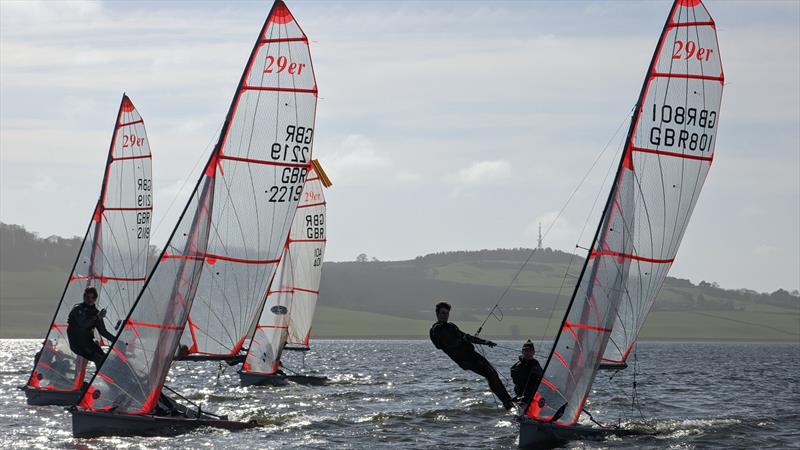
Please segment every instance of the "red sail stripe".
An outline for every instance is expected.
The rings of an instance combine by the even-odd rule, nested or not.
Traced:
[[[102,211],[140,211],[151,210],[154,208],[150,207],[104,207]]]
[[[705,161],[711,162],[713,160],[713,156],[699,156],[683,153],[679,153],[663,151],[631,146],[631,150],[637,152],[648,153],[666,156],[689,159]]]
[[[671,22],[671,23],[667,25],[667,28],[683,27],[696,26],[708,26],[715,27],[715,22],[711,21],[709,22],[685,22],[679,23]]]
[[[116,346],[112,346],[111,349],[123,362],[127,362],[127,359],[123,353],[116,348]]]
[[[290,289],[288,290],[283,290],[269,291],[267,295],[270,296],[268,295],[283,293],[293,293],[294,291]]]
[[[553,383],[548,380],[544,378],[540,379],[541,383],[547,386],[555,392],[559,392],[557,388]]]
[[[306,42],[307,44],[308,40],[306,36],[299,38],[283,38],[267,39],[263,39],[258,42],[261,44],[268,43],[291,42]]]
[[[317,206],[321,206],[326,205],[326,202],[322,202],[320,203],[308,204],[302,205],[298,205],[297,208],[305,208]]]
[[[568,321],[564,321],[564,328],[574,328],[583,329],[600,332],[610,332],[613,330],[606,328],[585,324],[579,323],[572,323]]]
[[[566,360],[557,352],[554,351],[553,354],[564,366],[564,367],[569,369],[570,367]]]
[[[598,256],[612,256],[622,258],[635,260],[644,262],[648,262],[658,264],[663,264],[672,263],[675,259],[656,259],[644,257],[636,255],[623,253],[619,252],[609,251],[593,251],[589,256],[589,260]]]
[[[163,325],[152,323],[129,320],[128,324],[132,326],[139,326],[144,327],[161,329],[178,331],[182,330],[182,327],[170,326]]]
[[[214,264],[218,260],[248,264],[275,264],[281,261],[280,259],[272,260],[256,260],[237,258],[206,253],[202,255],[173,255],[165,254],[162,256],[162,260],[172,259],[187,260],[195,260],[199,261],[205,259],[213,260]]]
[[[126,157],[115,157],[111,158],[112,162],[116,161],[127,160],[140,159],[144,159],[151,158],[151,157],[150,153],[146,155],[130,156]]]
[[[725,78],[722,76],[710,76],[704,75],[686,74],[668,73],[654,72],[649,76],[654,77],[679,78],[684,79],[696,79],[708,81],[717,81],[723,83]]]
[[[315,88],[310,89],[294,88],[275,87],[265,86],[251,86],[245,85],[240,88],[244,91],[254,90],[257,91],[268,91],[283,92],[302,93],[317,94],[318,90]]]
[[[119,124],[118,127],[123,127],[141,123],[143,123],[143,119],[140,119],[135,121]]]
[[[70,281],[81,280],[100,280],[104,284],[108,281],[145,281],[147,278],[138,278],[118,277],[96,276],[82,276],[74,275],[70,277]]]
[[[245,158],[230,156],[223,154],[219,156],[219,159],[224,160],[228,160],[233,161],[250,163],[273,166],[284,167],[291,167],[304,168],[308,166],[308,164],[300,163],[288,163],[284,162],[270,161],[255,159]]]
[[[111,378],[101,372],[98,372],[95,374],[110,384],[117,384]]]
[[[288,243],[316,243],[327,242],[327,240],[325,239],[296,239],[298,240],[293,239],[289,239]]]
[[[294,290],[297,291],[315,294],[319,294],[319,290],[312,290],[295,287]]]

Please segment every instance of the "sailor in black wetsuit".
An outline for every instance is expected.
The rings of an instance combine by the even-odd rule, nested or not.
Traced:
[[[497,344],[461,332],[455,324],[448,322],[451,306],[445,302],[441,302],[436,305],[437,322],[431,327],[430,338],[436,347],[442,350],[463,369],[472,371],[486,378],[492,391],[501,401],[505,409],[510,410],[513,405],[510,397],[497,372],[487,359],[475,351],[474,344],[493,347]]]
[[[76,304],[69,313],[68,320],[67,334],[71,350],[78,355],[92,361],[98,366],[102,361],[105,355],[101,348],[94,340],[94,328],[103,336],[110,341],[114,340],[115,336],[107,331],[103,319],[106,313],[105,309],[98,311],[95,305],[98,295],[97,290],[93,287],[86,287],[83,296],[83,303]]]
[[[528,405],[537,389],[543,374],[543,369],[535,358],[535,351],[533,342],[529,340],[523,344],[522,353],[518,361],[510,369],[512,379],[514,383],[514,389],[516,396],[520,398],[522,403]]]

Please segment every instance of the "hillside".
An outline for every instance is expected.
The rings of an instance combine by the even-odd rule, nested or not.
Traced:
[[[433,318],[432,308],[435,301],[446,300],[455,306],[453,316],[465,330],[474,331],[529,255],[530,249],[501,249],[430,254],[406,261],[325,262],[323,272],[319,313],[315,325],[315,336],[388,337],[424,337]],[[682,279],[668,277],[642,334],[645,339],[673,339],[800,340],[800,297],[782,290],[768,294],[745,290],[726,290],[706,281],[695,284]],[[0,337],[39,337],[43,335],[62,290],[81,239],[40,238],[16,225],[0,224]],[[504,320],[490,319],[484,331],[486,335],[542,337],[553,333],[559,322],[583,260],[558,250],[543,249],[536,252],[505,297],[499,314]]]

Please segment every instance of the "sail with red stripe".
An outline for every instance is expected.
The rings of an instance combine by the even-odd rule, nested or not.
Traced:
[[[671,16],[659,46],[654,68],[647,76],[643,98],[629,144],[628,154],[633,166],[635,224],[630,231],[634,253],[623,298],[618,308],[617,317],[603,357],[604,362],[622,364],[627,358],[674,260],[713,159],[724,78],[714,22],[702,2],[680,2]]]
[[[562,425],[575,425],[584,406],[603,354],[607,360],[622,361],[635,338],[671,265],[713,157],[723,80],[719,51],[713,21],[700,0],[675,0],[649,68],[631,124],[619,168],[590,251],[545,368],[544,376],[527,411],[529,417]]]
[[[154,409],[170,366],[185,330],[188,334],[192,352],[225,353],[235,350],[236,342],[243,337],[263,303],[264,295],[277,267],[302,190],[310,162],[316,104],[316,87],[306,37],[283,2],[277,0],[273,6],[260,32],[236,91],[218,141],[170,238],[99,371],[80,401],[79,408],[90,411],[112,410],[121,414],[150,414]],[[236,325],[225,333],[215,329],[219,318]]]
[[[270,375],[277,373],[284,345],[292,345],[296,348],[308,348],[313,316],[319,294],[319,288],[326,241],[326,204],[323,189],[331,185],[315,159],[306,179],[302,197],[296,211],[292,226],[275,279],[266,295],[266,301],[258,324],[254,331],[242,371]]]
[[[264,294],[279,261],[284,241],[302,191],[311,158],[317,90],[307,38],[285,5],[277,1],[254,51],[254,65],[246,70],[233,111],[234,121],[229,129],[225,147],[212,169],[223,178],[234,174],[240,182],[223,186],[215,191],[213,229],[208,241],[209,253],[207,273],[198,286],[189,318],[189,324],[181,340],[191,358],[210,359],[232,357],[239,353],[246,338],[253,328],[263,307]],[[273,184],[267,188],[253,191],[249,179],[270,180]],[[271,130],[259,129],[258,123],[270,124]]]
[[[97,307],[107,309],[106,323],[112,325],[123,319],[133,304],[143,284],[146,276],[152,206],[152,177],[150,148],[142,118],[130,99],[123,94],[108,152],[101,191],[80,249],[31,375],[26,388],[52,391],[77,392],[83,385],[87,361],[71,352],[67,336],[67,319],[73,305],[83,301],[83,292],[87,286],[94,286],[98,292]]]

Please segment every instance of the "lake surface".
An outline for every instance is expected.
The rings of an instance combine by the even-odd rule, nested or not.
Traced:
[[[208,429],[172,438],[127,438],[73,439],[69,414],[62,407],[27,407],[24,393],[15,388],[25,383],[39,342],[35,340],[0,340],[0,448],[352,448],[516,448],[518,428],[514,415],[501,409],[480,377],[460,369],[427,341],[368,341],[332,340],[313,342],[314,350],[305,356],[306,368],[320,371],[332,379],[328,386],[239,387],[236,370],[227,366],[220,372],[218,362],[176,363],[167,384],[208,410],[230,415],[232,419],[255,419],[263,426],[238,433]],[[638,350],[637,392],[641,408],[631,407],[633,368],[615,374],[600,372],[586,407],[598,421],[630,428],[651,428],[659,432],[654,436],[612,438],[603,442],[572,442],[564,448],[800,448],[800,344],[746,343],[640,343]],[[497,347],[487,354],[505,378],[518,353]],[[287,366],[301,368],[300,355],[292,353],[286,359]],[[497,341],[504,347],[516,348],[522,343]],[[543,364],[546,353],[538,349],[537,356]]]

